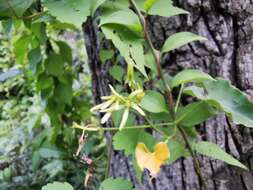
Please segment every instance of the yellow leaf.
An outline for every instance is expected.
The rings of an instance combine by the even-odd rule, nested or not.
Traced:
[[[160,168],[170,156],[170,152],[165,142],[160,142],[155,146],[155,150],[156,151],[152,152],[149,151],[144,143],[138,143],[138,144],[135,150],[135,154],[137,162],[137,163],[142,171],[145,168],[149,170],[152,177],[155,177],[160,170]]]

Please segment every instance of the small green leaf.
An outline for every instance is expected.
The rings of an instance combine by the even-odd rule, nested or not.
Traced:
[[[91,12],[91,15],[94,15],[96,11],[106,0],[90,0],[94,2],[91,3],[91,9],[90,7]]]
[[[71,104],[73,94],[72,89],[72,88],[71,84],[67,84],[59,83],[56,87],[54,93],[55,100],[60,103],[64,103]]]
[[[42,190],[74,190],[73,188],[69,183],[65,182],[64,183],[58,182],[52,182],[54,183],[50,183],[45,186],[42,187]]]
[[[184,70],[180,72],[173,78],[172,83],[172,88],[173,88],[182,84],[190,82],[202,82],[206,80],[214,80],[211,76],[201,71],[197,70]]]
[[[195,41],[206,40],[206,38],[199,36],[190,32],[180,32],[175,34],[174,34],[167,39],[164,44],[162,49],[162,53],[168,52],[174,50],[183,46],[187,44]]]
[[[118,189],[123,190],[134,190],[133,187],[133,186],[130,181],[125,180],[121,178],[115,178],[117,179],[109,178],[102,182],[100,187],[99,190],[120,190]]]
[[[38,65],[42,60],[42,56],[40,48],[38,47],[39,48],[32,49],[28,54],[29,65],[31,70],[32,70],[33,75],[35,75],[37,71],[37,67]]]
[[[145,144],[151,149],[155,143],[153,136],[145,132],[141,129],[124,129],[123,127],[123,130],[116,133],[113,138],[113,145],[116,151],[117,150],[124,150],[125,155],[128,156],[131,154],[134,154],[137,144],[141,142]]]
[[[148,12],[150,9],[158,0],[146,0],[144,4],[144,9]]]
[[[104,62],[112,58],[114,54],[114,51],[112,50],[107,50],[101,49],[99,53],[100,58],[102,63],[106,63]]]
[[[117,65],[114,65],[114,66],[110,68],[109,72],[112,77],[119,82],[123,82],[122,81],[124,75],[124,71],[123,68]]]
[[[173,139],[169,139],[167,144],[169,148],[170,152],[170,157],[168,161],[168,164],[170,164],[174,162],[181,157],[185,157],[189,155],[189,154],[183,143]]]
[[[167,107],[164,97],[159,93],[155,91],[147,91],[146,90],[145,95],[142,100],[141,103],[142,108],[143,108],[148,111],[152,113],[168,112]]]
[[[193,148],[199,153],[213,158],[221,160],[231,165],[237,166],[247,170],[247,167],[234,158],[230,155],[224,151],[217,145],[213,143],[209,142],[202,141],[193,144]]]
[[[190,13],[180,8],[173,6],[172,1],[170,0],[156,0],[156,1],[149,4],[148,8],[149,8],[147,12],[150,15],[157,15],[161,16],[168,17],[174,16],[182,14],[188,14]]]
[[[25,60],[27,55],[29,45],[31,41],[31,36],[25,35],[24,35],[21,37],[16,41],[15,40],[14,46],[14,50],[13,50],[15,55],[16,61],[16,62],[20,64],[24,63]]]
[[[186,126],[194,126],[200,124],[209,118],[217,114],[216,110],[207,103],[204,101],[199,101],[201,102],[192,103],[183,108],[179,108],[176,115],[176,121],[180,123],[181,125]]]
[[[102,25],[102,30],[105,35],[107,39],[111,39],[115,47],[119,50],[120,54],[124,57],[127,63],[130,64],[134,65],[146,78],[147,76],[145,69],[145,63],[144,50],[141,39],[129,29],[120,25],[115,25],[107,24],[103,26]]]

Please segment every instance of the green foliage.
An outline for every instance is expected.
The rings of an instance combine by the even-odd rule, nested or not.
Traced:
[[[167,39],[164,44],[162,48],[162,53],[169,52],[176,49],[181,47],[187,44],[195,41],[206,40],[206,39],[202,37],[192,33],[188,32],[181,32],[174,34]]]
[[[203,84],[205,89],[193,87],[195,88],[190,87],[185,90],[185,93],[195,96],[200,99],[204,100],[209,104],[216,107],[218,109],[225,112],[228,116],[232,118],[233,122],[244,125],[248,127],[253,127],[253,102],[250,101],[245,94],[240,91],[229,83],[229,82],[222,79],[217,80],[205,82]]]
[[[144,93],[146,94],[145,95],[142,100],[141,105],[144,109],[152,113],[168,112],[167,109],[166,103],[164,97],[159,93],[155,91],[148,91]]]
[[[63,183],[58,182],[54,182],[54,183],[47,184],[46,186],[42,187],[42,190],[73,190],[73,187],[69,184],[65,182]]]
[[[120,189],[125,190],[135,190],[132,187],[132,186],[131,182],[125,180],[120,178],[115,179],[109,178],[102,182],[101,186],[100,186],[99,190],[118,190],[120,186]]]
[[[237,160],[230,155],[223,151],[218,145],[208,142],[207,142],[201,141],[203,142],[198,142],[193,144],[194,149],[199,153],[204,155],[209,156],[213,158],[221,160],[231,165],[237,166],[247,170],[247,167],[245,166]]]
[[[126,156],[128,156],[134,154],[135,148],[138,143],[141,142],[145,144],[150,148],[153,148],[155,141],[153,137],[149,134],[140,129],[139,130],[133,129],[125,129],[123,130],[118,132],[114,135],[113,140],[113,145],[116,151],[117,150],[123,150]]]

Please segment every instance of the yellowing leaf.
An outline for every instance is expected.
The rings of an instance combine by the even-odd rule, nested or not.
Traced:
[[[138,166],[139,166],[142,171],[145,168],[149,170],[152,177],[155,177],[160,170],[161,165],[163,165],[168,158],[169,160],[170,154],[170,152],[165,142],[160,142],[155,146],[155,150],[156,151],[152,152],[149,151],[144,143],[138,143],[137,148],[136,146],[135,154]]]

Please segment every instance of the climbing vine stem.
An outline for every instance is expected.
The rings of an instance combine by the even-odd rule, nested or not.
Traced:
[[[150,49],[155,60],[158,75],[162,81],[163,85],[165,89],[166,97],[171,116],[174,122],[175,120],[176,122],[176,115],[172,93],[170,87],[168,86],[162,71],[161,63],[161,52],[155,49],[150,37],[148,33],[145,17],[144,16],[134,0],[129,0],[130,3],[132,7],[133,7],[137,14],[143,29],[144,35],[144,37]],[[177,124],[176,126],[178,129],[184,141],[187,146],[192,157],[195,170],[201,182],[204,189],[204,190],[208,189],[204,178],[200,168],[200,165],[195,152],[194,151],[184,130],[181,126]]]

